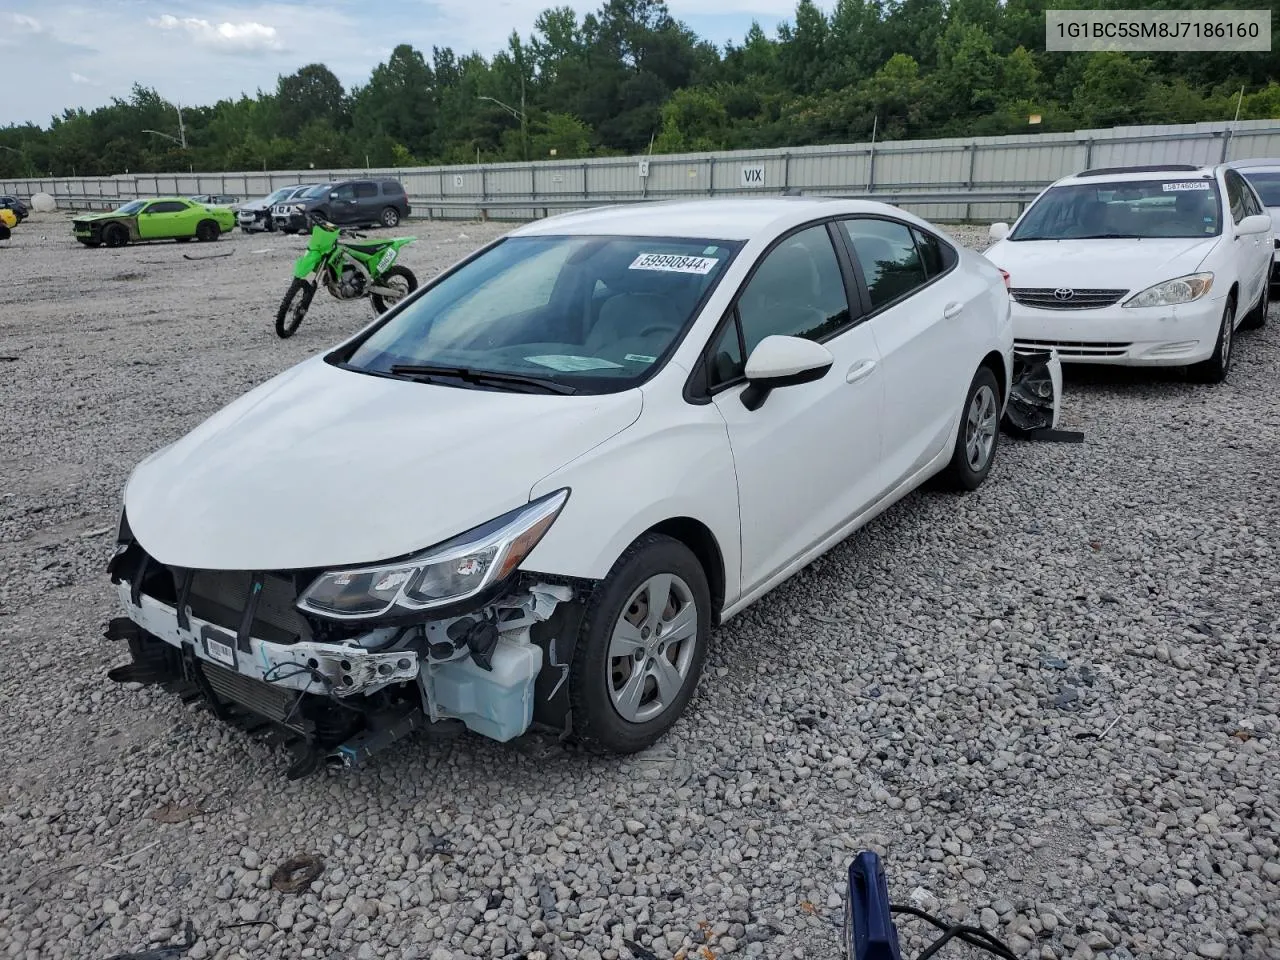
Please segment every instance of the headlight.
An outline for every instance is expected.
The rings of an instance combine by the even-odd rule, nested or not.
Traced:
[[[302,213],[304,210],[304,206],[300,204],[295,204],[292,208],[293,212],[298,213]]]
[[[1192,302],[1207,294],[1213,283],[1213,273],[1198,273],[1158,283],[1136,294],[1124,303],[1124,307],[1153,307],[1174,305]]]
[[[410,614],[464,601],[507,578],[530,553],[559,514],[570,493],[566,487],[405,560],[345,570],[328,571],[320,575],[296,602],[300,610],[330,619],[363,619]]]

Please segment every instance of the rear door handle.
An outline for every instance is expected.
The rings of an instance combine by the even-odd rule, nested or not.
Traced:
[[[875,369],[877,365],[874,360],[864,359],[851,366],[846,375],[846,382],[850,384],[858,382],[871,374]]]
[[[943,310],[943,319],[951,319],[958,315],[964,307],[960,302],[951,302],[946,304]]]

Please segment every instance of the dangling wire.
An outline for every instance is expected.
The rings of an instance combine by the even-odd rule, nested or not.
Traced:
[[[1005,960],[1020,960],[1017,956],[1002,942],[981,928],[962,924],[951,925],[919,909],[904,905],[891,905],[890,912],[896,914],[903,914],[924,920],[938,929],[944,931],[943,935],[932,943],[918,956],[917,960],[927,960],[935,955],[950,941],[957,940]]]

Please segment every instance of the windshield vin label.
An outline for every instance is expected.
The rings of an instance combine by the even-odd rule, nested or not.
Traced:
[[[718,259],[709,257],[648,253],[642,253],[630,264],[629,269],[685,273],[704,275],[710,272],[719,263]]]

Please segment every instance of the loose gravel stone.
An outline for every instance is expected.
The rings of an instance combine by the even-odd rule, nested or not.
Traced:
[[[685,716],[658,747],[629,758],[594,757],[534,735],[503,746],[478,737],[397,743],[360,770],[286,782],[282,750],[156,688],[108,683],[104,673],[128,654],[100,637],[117,607],[101,570],[111,551],[122,485],[133,465],[248,389],[353,333],[371,319],[368,304],[340,304],[321,294],[295,338],[279,341],[271,325],[303,238],[236,234],[216,243],[87,250],[72,242],[65,217],[36,214],[0,246],[6,277],[0,368],[0,677],[8,757],[0,782],[0,956],[65,960],[137,950],[192,921],[199,938],[189,957],[631,960],[630,940],[665,960],[705,944],[718,955],[835,960],[847,861],[862,848],[882,853],[895,902],[918,900],[949,922],[982,923],[1026,957],[1166,960],[1280,956],[1280,802],[1280,486],[1275,479],[1280,437],[1280,314],[1263,331],[1239,333],[1231,379],[1214,388],[1188,383],[1178,373],[1067,370],[1063,426],[1085,431],[1080,445],[1004,441],[989,481],[972,495],[917,492],[714,633],[704,679]],[[424,280],[506,229],[498,224],[412,222],[404,261]],[[326,869],[308,890],[286,895],[269,886],[274,866],[303,853],[322,856]],[[930,933],[904,923],[904,955],[915,955]],[[981,249],[986,230],[958,227],[952,234]],[[196,263],[181,255],[234,254]]]

